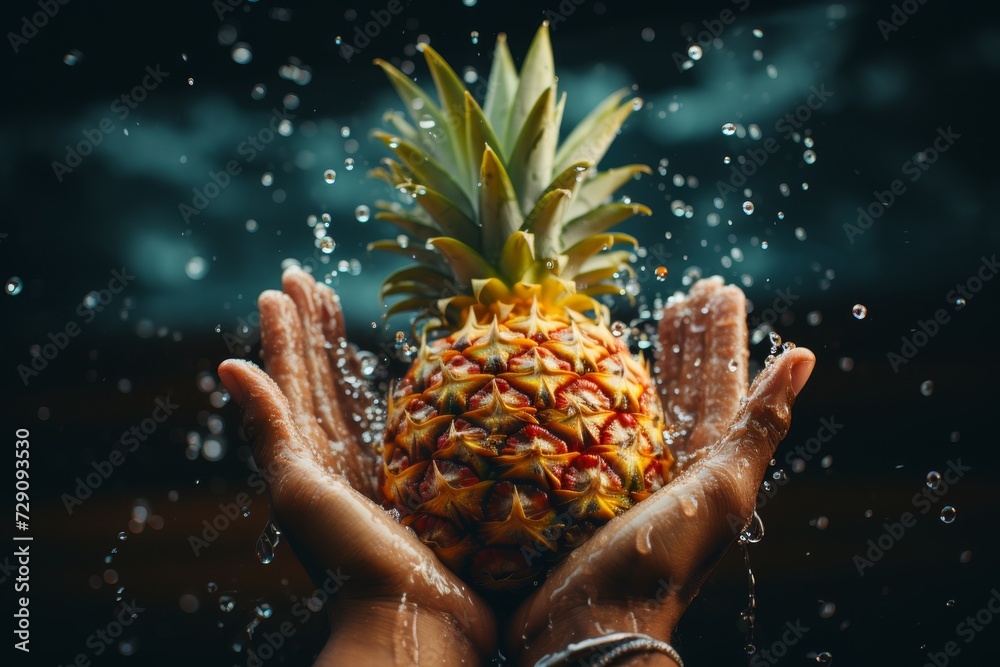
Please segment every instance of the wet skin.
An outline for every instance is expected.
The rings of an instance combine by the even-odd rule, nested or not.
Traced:
[[[271,472],[270,495],[273,515],[313,579],[320,585],[328,569],[348,575],[339,594],[330,603],[331,636],[316,664],[480,664],[500,649],[515,662],[528,665],[572,642],[610,632],[639,632],[668,641],[679,618],[753,512],[757,491],[776,448],[789,429],[792,405],[816,362],[812,352],[800,347],[781,354],[747,387],[747,331],[743,292],[714,278],[697,282],[685,299],[669,302],[659,328],[660,346],[655,363],[664,409],[678,429],[672,446],[679,459],[678,474],[665,488],[602,527],[590,540],[557,565],[515,612],[501,614],[442,564],[428,547],[380,508],[374,476],[380,457],[361,437],[363,428],[350,417],[364,413],[373,395],[358,389],[359,366],[344,338],[343,315],[333,291],[297,268],[284,273],[282,291],[265,291],[259,299],[265,372],[247,361],[229,360],[219,366],[220,377],[241,409],[258,467]],[[674,665],[666,656],[645,655],[623,664]]]

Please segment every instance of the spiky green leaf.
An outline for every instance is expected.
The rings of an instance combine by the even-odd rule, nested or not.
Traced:
[[[501,142],[505,141],[507,129],[514,98],[517,92],[519,80],[515,66],[506,41],[505,33],[500,33],[497,37],[483,110],[485,115]],[[498,151],[503,144],[492,144]]]
[[[567,222],[564,227],[562,238],[565,245],[571,245],[586,238],[603,232],[630,217],[639,214],[648,216],[652,213],[649,208],[640,204],[625,204],[618,201],[603,205]]]
[[[470,202],[463,189],[452,177],[450,173],[433,157],[416,146],[400,137],[376,130],[372,134],[394,152],[412,174],[411,179],[415,184],[422,185],[448,199],[467,217],[472,218],[474,214]]]
[[[488,261],[473,248],[453,238],[447,237],[437,237],[427,240],[428,244],[440,252],[449,266],[457,283],[462,286],[471,285],[473,279],[482,279],[498,277],[496,270]]]
[[[515,192],[504,167],[491,147],[487,146],[484,152],[480,174],[479,203],[479,213],[483,235],[483,249],[490,254],[490,259],[495,259],[506,239],[521,227],[523,220]]]
[[[570,217],[576,217],[605,203],[607,199],[626,183],[631,180],[638,174],[650,174],[651,170],[647,165],[636,164],[608,170],[601,173],[591,179],[584,181],[580,186],[569,213]]]
[[[637,100],[630,100],[618,105],[627,92],[625,88],[612,94],[582,120],[566,139],[558,150],[555,160],[555,169],[558,171],[579,160],[591,160],[596,164],[600,162],[627,117],[635,108]]]
[[[519,131],[541,94],[555,83],[554,63],[547,21],[543,22],[530,45],[520,72],[517,92],[514,98],[504,139],[505,153],[510,154],[517,139]]]
[[[542,93],[526,118],[509,159],[506,164],[513,187],[518,194],[521,211],[527,213],[536,203],[539,197],[552,178],[552,167],[555,149],[558,138],[558,127],[554,125],[556,87],[552,85]]]

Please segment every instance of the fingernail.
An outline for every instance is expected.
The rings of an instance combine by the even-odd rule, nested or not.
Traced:
[[[233,401],[238,405],[243,405],[244,395],[243,389],[238,380],[233,374],[226,372],[220,372],[220,379],[228,390]]]
[[[795,395],[799,394],[809,378],[815,365],[815,358],[808,358],[795,363],[790,370],[791,380],[791,387]]]

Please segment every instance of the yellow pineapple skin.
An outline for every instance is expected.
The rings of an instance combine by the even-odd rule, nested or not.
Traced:
[[[668,482],[674,459],[663,438],[667,424],[646,363],[636,359],[603,322],[561,307],[542,307],[534,300],[468,309],[464,327],[423,347],[405,377],[391,390],[382,458],[381,485],[386,502],[453,571],[481,588],[515,590],[538,578],[547,567],[587,539],[596,528],[634,505]]]

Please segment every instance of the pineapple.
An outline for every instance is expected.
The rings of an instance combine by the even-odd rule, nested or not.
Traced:
[[[620,91],[610,96],[557,144],[566,95],[558,96],[547,23],[536,34],[518,75],[503,34],[498,36],[484,106],[480,106],[445,61],[429,46],[422,47],[437,93],[437,102],[388,62],[377,60],[404,102],[410,119],[391,111],[385,116],[393,132],[373,132],[396,155],[371,172],[412,198],[413,206],[380,202],[377,218],[394,223],[408,235],[401,240],[373,242],[371,248],[403,254],[419,262],[385,278],[381,298],[403,296],[385,312],[419,311],[424,326],[422,345],[406,376],[390,389],[380,480],[386,502],[452,570],[483,589],[515,589],[536,578],[556,560],[584,541],[595,529],[660,488],[669,479],[673,458],[663,436],[667,424],[645,360],[635,358],[610,328],[609,310],[597,297],[625,293],[613,282],[628,271],[629,250],[612,250],[618,244],[637,245],[633,237],[607,231],[632,215],[651,213],[644,205],[608,200],[623,184],[650,170],[641,164],[595,173],[595,168],[628,115],[642,103]]]

